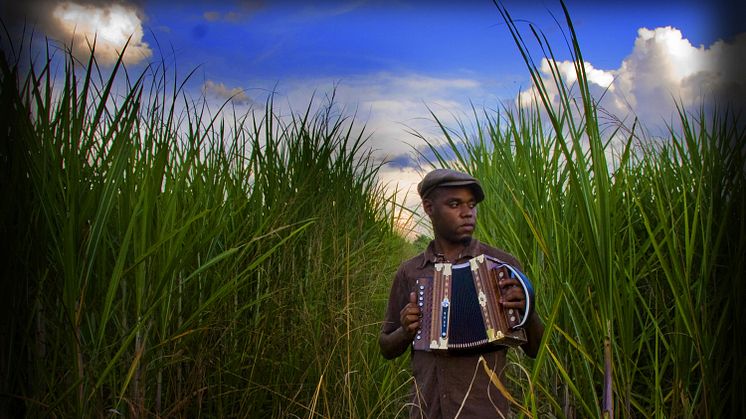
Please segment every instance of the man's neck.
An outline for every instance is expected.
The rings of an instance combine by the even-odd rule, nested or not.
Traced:
[[[442,256],[446,262],[454,263],[464,256],[464,251],[471,242],[471,238],[458,242],[454,242],[436,238],[434,242],[435,250],[436,255]]]

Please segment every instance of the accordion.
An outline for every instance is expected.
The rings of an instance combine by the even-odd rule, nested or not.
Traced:
[[[496,346],[517,346],[526,342],[526,334],[523,328],[533,308],[534,293],[531,283],[525,275],[514,267],[490,256],[480,255],[463,264],[436,263],[433,277],[418,278],[417,283],[417,299],[421,312],[420,327],[413,341],[414,350],[455,352],[462,351],[476,351]],[[526,299],[526,306],[522,317],[517,309],[503,309],[499,301],[501,289],[498,282],[505,277],[516,278],[523,288]]]

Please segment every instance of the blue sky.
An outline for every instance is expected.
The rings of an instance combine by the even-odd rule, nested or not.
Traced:
[[[129,68],[143,68],[147,63],[164,61],[182,77],[197,67],[187,89],[194,98],[203,95],[216,106],[230,98],[240,111],[262,106],[269,91],[275,91],[277,106],[303,111],[313,95],[322,96],[336,89],[336,103],[366,126],[376,158],[392,162],[381,170],[382,182],[410,192],[409,200],[417,201],[410,188],[422,177],[411,150],[424,146],[422,139],[411,134],[412,130],[437,141],[439,133],[429,115],[430,110],[447,120],[452,116],[469,119],[471,107],[496,109],[505,104],[519,105],[519,92],[530,96],[533,83],[498,9],[491,1],[330,0],[311,2],[284,0],[195,1],[177,2],[138,0],[31,0],[0,5],[7,20],[34,23],[36,31],[64,43],[74,38],[79,48],[97,32],[99,61],[105,65],[115,57],[128,35],[133,35],[125,60]],[[600,105],[622,119],[635,115],[654,132],[663,132],[675,111],[673,97],[694,108],[713,97],[746,98],[742,74],[746,74],[746,35],[742,18],[746,13],[744,2],[717,3],[700,1],[612,1],[568,0],[567,4],[577,32],[594,93],[607,92]],[[570,59],[562,31],[567,31],[559,1],[508,1],[503,2],[531,46],[529,22],[546,34],[559,62]],[[572,64],[568,62],[561,64],[565,78],[572,80]],[[533,48],[537,65],[541,65],[542,53]],[[86,57],[86,49],[75,50]]]
[[[458,2],[389,1],[348,3],[340,1],[317,2],[312,7],[303,2],[278,1],[244,11],[240,4],[228,2],[193,2],[177,5],[160,2],[142,4],[148,19],[145,23],[152,33],[145,33],[145,40],[153,46],[153,34],[164,48],[175,47],[177,65],[187,68],[201,65],[208,77],[243,85],[248,81],[282,81],[287,79],[333,77],[344,83],[345,77],[379,72],[428,74],[443,77],[475,77],[494,82],[498,93],[512,95],[517,87],[527,87],[528,74],[498,10],[492,2],[470,0]],[[718,10],[705,2],[636,2],[599,4],[575,1],[568,4],[587,59],[602,68],[616,68],[630,52],[638,29],[671,26],[680,29],[693,45],[709,45],[718,39],[732,34],[722,33],[716,22]],[[532,23],[545,32],[556,45],[557,59],[569,59],[559,29],[552,16],[564,20],[558,1],[519,2],[513,1],[505,4],[516,20]],[[211,11],[222,16],[211,21],[204,16]],[[226,19],[225,15],[232,12],[242,15],[234,20]]]

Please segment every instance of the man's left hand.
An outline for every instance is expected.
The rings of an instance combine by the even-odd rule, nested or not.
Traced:
[[[501,295],[500,302],[504,308],[509,308],[517,309],[524,313],[526,303],[526,299],[523,288],[517,279],[513,278],[507,278],[500,280],[499,285],[501,289]]]

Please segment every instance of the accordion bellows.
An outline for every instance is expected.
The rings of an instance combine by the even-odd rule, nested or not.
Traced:
[[[495,258],[484,255],[480,255],[465,263],[455,265],[448,263],[435,263],[434,277],[424,277],[417,280],[417,299],[422,315],[419,329],[413,342],[414,350],[458,352],[460,350],[472,351],[501,345],[506,346],[517,346],[526,342],[526,335],[523,327],[533,308],[533,288],[528,278],[516,268]],[[499,281],[505,277],[515,277],[523,288],[526,299],[526,308],[522,317],[518,310],[510,309],[504,310],[499,302],[500,292]]]

